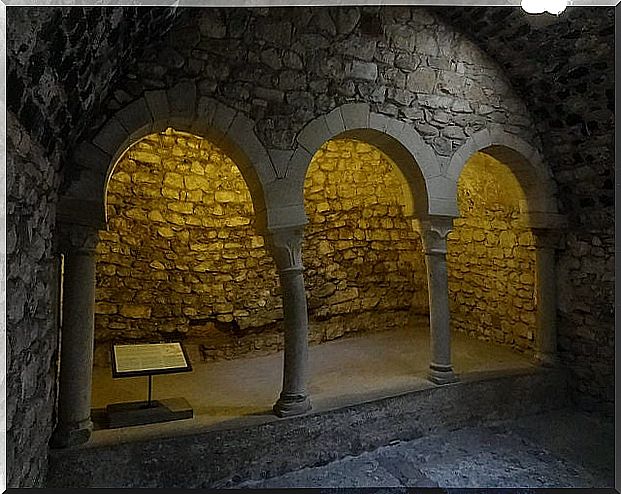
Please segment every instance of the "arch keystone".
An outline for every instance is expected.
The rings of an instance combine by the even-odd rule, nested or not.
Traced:
[[[153,120],[153,126],[150,130],[153,132],[160,132],[165,130],[170,125],[168,125],[171,112],[166,91],[162,90],[154,90],[144,92],[144,97]]]
[[[337,135],[345,131],[345,126],[342,115],[340,106],[326,114],[325,117],[326,123],[328,127],[329,133],[332,135]]]
[[[197,92],[195,84],[191,81],[183,81],[170,88],[167,92],[167,96],[170,107],[170,122],[173,127],[176,124],[186,125],[194,118],[196,103],[196,96]]]
[[[208,133],[211,127],[218,103],[216,100],[203,96],[198,100],[194,117],[190,125],[190,131],[204,134]]]
[[[340,107],[341,113],[343,120],[344,126],[346,130],[355,129],[362,129],[369,128],[370,105],[366,103],[348,103]]]
[[[385,133],[390,119],[384,115],[378,113],[372,112],[369,116],[369,127],[382,133]]]

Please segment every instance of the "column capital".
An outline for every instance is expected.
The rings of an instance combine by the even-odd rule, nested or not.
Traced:
[[[447,252],[447,236],[453,228],[453,218],[448,216],[427,216],[424,218],[420,218],[412,220],[414,229],[418,231],[421,235],[425,254],[430,255],[445,255]]]
[[[98,231],[95,227],[66,223],[57,223],[58,243],[60,249],[62,253],[94,254],[99,240]]]
[[[303,271],[302,258],[302,246],[304,229],[303,224],[299,226],[270,230],[264,234],[267,242],[277,266],[278,271],[282,273]]]

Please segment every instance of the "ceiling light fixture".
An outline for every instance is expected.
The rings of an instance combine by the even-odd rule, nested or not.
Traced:
[[[523,10],[530,14],[540,14],[546,12],[555,15],[560,15],[565,10],[569,3],[569,0],[521,0],[521,6]]]

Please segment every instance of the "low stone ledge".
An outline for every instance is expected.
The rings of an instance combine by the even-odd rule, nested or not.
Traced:
[[[96,487],[162,487],[199,488],[232,487],[244,481],[268,478],[306,467],[322,465],[349,455],[355,455],[375,449],[397,439],[406,441],[439,431],[544,412],[567,406],[566,380],[565,373],[556,369],[488,374],[482,379],[466,375],[463,381],[448,386],[435,386],[401,395],[287,419],[270,418],[257,425],[250,420],[242,421],[234,428],[198,432],[194,435],[150,440],[114,445],[85,445],[76,449],[51,451],[47,488]]]

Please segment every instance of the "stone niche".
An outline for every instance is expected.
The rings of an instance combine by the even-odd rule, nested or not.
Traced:
[[[250,193],[236,165],[206,139],[169,129],[163,133],[151,135],[132,146],[119,161],[109,181],[107,193],[108,230],[101,232],[97,250],[96,365],[107,365],[110,342],[184,340],[197,359],[213,360],[276,352],[283,348],[282,321],[282,301],[274,262],[253,227],[254,213]],[[326,142],[311,162],[305,186],[305,199],[309,222],[305,233],[304,259],[310,320],[310,340],[314,343],[335,339],[348,333],[383,330],[406,325],[413,314],[428,312],[424,260],[418,234],[414,233],[406,216],[405,183],[395,165],[375,147],[348,139]]]
[[[467,163],[460,177],[458,185],[458,201],[461,217],[454,221],[454,229],[448,236],[448,265],[451,320],[453,329],[481,339],[509,345],[519,350],[529,352],[533,350],[536,330],[535,269],[535,250],[532,233],[525,225],[525,194],[518,181],[507,166],[487,154],[477,153]]]
[[[308,171],[305,183],[305,203],[309,223],[306,229],[303,254],[308,291],[308,301],[312,341],[329,340],[349,332],[386,330],[407,327],[415,328],[416,315],[428,313],[428,302],[425,261],[419,234],[414,231],[407,209],[409,188],[395,164],[377,148],[363,142],[345,139],[335,139],[326,143],[314,156]]]

